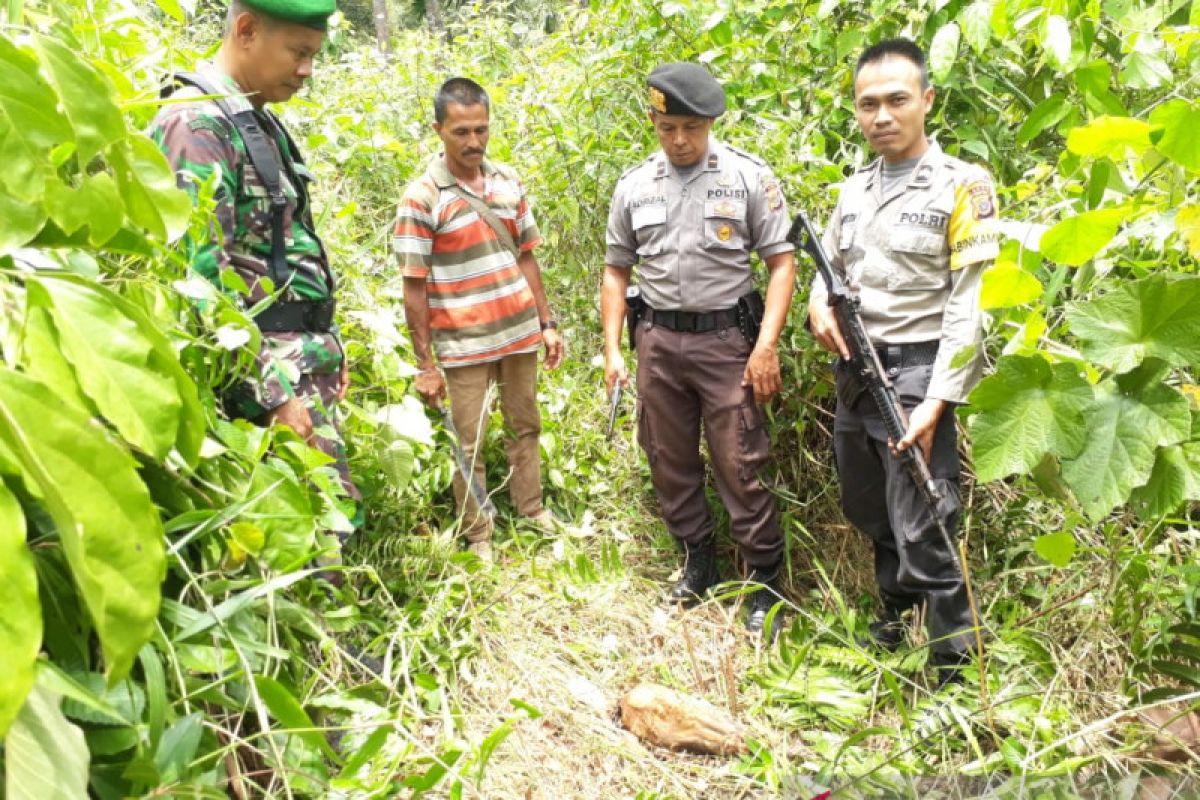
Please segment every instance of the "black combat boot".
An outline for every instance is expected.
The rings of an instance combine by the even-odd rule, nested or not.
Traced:
[[[906,640],[907,634],[907,625],[902,616],[905,611],[892,607],[885,607],[881,618],[870,624],[868,636],[858,639],[859,646],[865,649],[875,649],[893,653],[899,650]]]
[[[708,589],[719,581],[715,561],[715,539],[710,536],[705,542],[694,545],[685,544],[685,562],[683,575],[669,591],[669,599],[673,602],[680,602],[687,608],[699,602]]]
[[[748,611],[745,626],[748,632],[758,633],[763,631],[767,616],[775,605],[783,600],[782,593],[778,585],[778,569],[768,571],[755,570],[750,576],[749,582],[758,583],[762,586],[747,596]],[[781,614],[777,614],[773,622],[771,630],[766,638],[773,638],[781,625]]]

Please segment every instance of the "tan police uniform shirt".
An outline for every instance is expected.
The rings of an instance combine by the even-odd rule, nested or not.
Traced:
[[[860,298],[862,318],[872,340],[879,344],[898,344],[937,340],[941,342],[926,397],[962,403],[980,377],[982,324],[979,296],[982,273],[998,254],[1000,238],[997,202],[993,182],[986,170],[945,154],[933,140],[906,183],[886,198],[882,193],[881,158],[847,179],[822,241],[835,270],[841,272],[850,290]],[[812,287],[812,299],[823,301],[828,292],[818,273]]]
[[[753,288],[749,253],[756,250],[762,260],[795,249],[785,240],[790,221],[777,179],[764,161],[711,139],[708,153],[694,172],[682,179],[661,150],[622,176],[614,192],[606,235],[606,264],[619,267],[639,265],[640,285],[645,301],[654,309],[702,312],[732,307]]]

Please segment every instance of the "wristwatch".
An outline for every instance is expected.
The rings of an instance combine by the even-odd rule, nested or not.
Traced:
[[[556,329],[558,328],[558,323],[554,318],[543,321],[540,322],[541,330]]]

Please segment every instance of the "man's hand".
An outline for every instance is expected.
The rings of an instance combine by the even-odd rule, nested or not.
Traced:
[[[947,402],[936,399],[926,399],[916,406],[910,414],[906,433],[899,443],[888,442],[894,455],[898,455],[906,450],[915,443],[919,445],[926,459],[930,457],[934,436],[938,422],[945,408]]]
[[[424,402],[435,409],[446,396],[446,387],[444,379],[440,371],[435,367],[429,367],[418,373],[414,382],[414,386]]]
[[[563,337],[557,329],[553,328],[547,328],[542,333],[543,342],[546,352],[544,362],[546,369],[553,370],[557,368],[562,362],[564,354],[564,346]]]
[[[755,400],[761,405],[777,394],[782,388],[779,360],[775,347],[760,344],[755,347],[748,360],[744,372],[742,382],[743,387],[752,386]]]
[[[296,434],[306,441],[310,441],[313,434],[313,425],[311,417],[307,409],[297,397],[290,397],[285,403],[267,412],[265,416],[265,422],[268,427],[278,424],[291,428]]]
[[[343,401],[347,395],[351,382],[349,365],[344,355],[343,356],[341,368],[339,375],[339,380],[336,394],[338,401]]]
[[[831,352],[838,354],[844,359],[850,360],[851,354],[842,334],[833,307],[820,300],[815,300],[809,304],[808,313],[809,327],[814,337],[823,347]]]
[[[619,352],[607,354],[605,360],[605,381],[607,393],[610,397],[614,387],[618,382],[623,386],[628,384],[629,378],[624,358],[622,354]]]

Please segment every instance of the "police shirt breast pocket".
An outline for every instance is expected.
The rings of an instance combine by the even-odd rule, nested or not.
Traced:
[[[662,252],[664,246],[667,211],[665,204],[647,204],[633,209],[631,216],[631,225],[633,229],[637,244],[636,252],[642,256],[654,255]]]
[[[893,234],[888,247],[893,264],[893,268],[888,277],[888,289],[895,291],[926,291],[944,288],[948,280],[948,249],[945,234],[903,230]]]
[[[837,243],[839,250],[843,252],[847,251],[854,245],[857,231],[857,214],[846,214],[841,217]]]
[[[705,230],[704,243],[705,248],[714,249],[744,249],[744,234],[746,210],[744,203],[726,200],[706,201],[704,205],[704,226]]]

